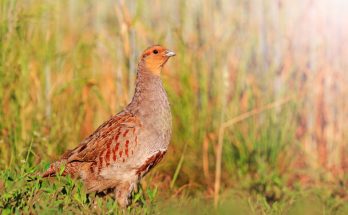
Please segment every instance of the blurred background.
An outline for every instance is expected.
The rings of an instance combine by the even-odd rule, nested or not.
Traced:
[[[177,53],[176,57],[170,60],[164,69],[162,76],[171,104],[173,115],[173,135],[170,148],[163,162],[145,178],[143,186],[159,187],[161,196],[191,196],[216,202],[232,191],[261,196],[266,202],[271,203],[283,200],[290,192],[318,187],[326,189],[326,195],[343,201],[347,199],[348,139],[348,0],[295,0],[291,1],[279,0],[265,1],[261,0],[143,1],[106,0],[102,1],[48,0],[0,0],[0,169],[18,169],[23,165],[35,166],[58,158],[67,149],[71,149],[113,114],[119,112],[130,100],[133,94],[137,64],[141,51],[154,44],[161,44]]]

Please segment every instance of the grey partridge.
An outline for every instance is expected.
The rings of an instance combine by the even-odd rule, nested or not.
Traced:
[[[59,160],[51,164],[49,168],[43,175],[43,177],[55,176],[62,166],[65,166],[62,175],[69,175],[82,179],[88,193],[93,192],[103,192],[107,190],[114,191],[116,200],[121,207],[129,206],[131,200],[130,197],[132,191],[136,188],[142,177],[161,161],[168,148],[171,136],[172,118],[169,102],[161,81],[160,76],[163,67],[170,57],[175,56],[175,53],[161,46],[157,45],[144,50],[138,65],[135,92],[131,102],[120,112],[112,117],[101,125],[89,136],[80,143],[75,149],[67,151]]]

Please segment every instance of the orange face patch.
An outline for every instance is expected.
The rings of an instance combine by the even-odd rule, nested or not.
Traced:
[[[166,54],[167,49],[161,46],[157,45],[155,45],[145,50],[142,55],[142,59],[145,63],[145,66],[147,70],[156,75],[159,75],[161,71],[162,68],[169,58]]]
[[[142,57],[143,58],[145,58],[151,55],[155,55],[160,56],[160,54],[165,52],[166,48],[163,47],[159,45],[155,45],[153,46],[152,46],[148,48],[143,52]]]

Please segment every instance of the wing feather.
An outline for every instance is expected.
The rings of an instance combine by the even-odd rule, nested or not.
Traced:
[[[90,136],[85,139],[74,149],[68,151],[62,155],[61,159],[52,164],[50,168],[44,175],[45,176],[53,175],[58,170],[60,163],[65,163],[67,167],[76,166],[69,174],[73,174],[79,171],[76,165],[86,163],[91,163],[90,171],[99,173],[102,168],[114,163],[127,161],[133,154],[133,151],[137,145],[137,136],[140,128],[142,127],[140,119],[128,112],[123,111],[109,119],[96,129]]]

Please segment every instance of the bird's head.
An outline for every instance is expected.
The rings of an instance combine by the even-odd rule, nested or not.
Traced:
[[[146,69],[148,71],[156,75],[160,75],[162,68],[168,60],[171,57],[176,56],[174,52],[163,47],[159,45],[155,45],[148,48],[143,52],[141,61],[143,62]]]

